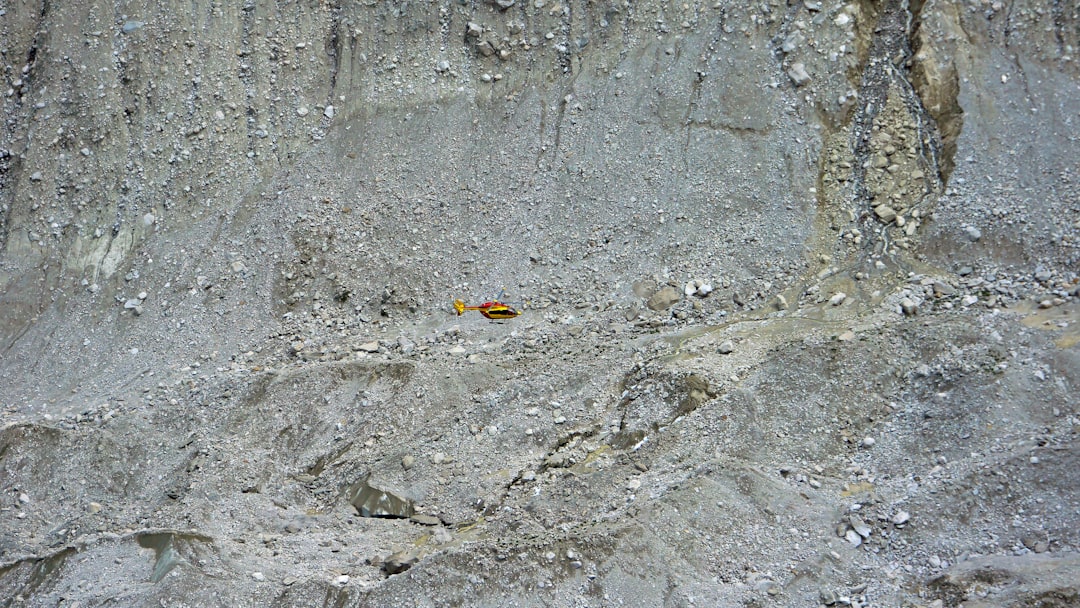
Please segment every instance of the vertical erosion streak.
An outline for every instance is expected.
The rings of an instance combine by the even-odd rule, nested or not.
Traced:
[[[913,53],[911,72],[911,84],[924,110],[933,122],[938,149],[936,158],[938,175],[942,188],[947,183],[955,166],[955,158],[957,141],[963,127],[963,111],[959,103],[959,76],[955,65],[951,61],[943,62],[936,51],[927,41],[929,36],[923,36],[922,3],[912,2],[912,13],[911,49]]]
[[[870,197],[866,184],[867,162],[870,150],[870,140],[874,120],[885,104],[893,77],[894,60],[902,64],[910,54],[908,40],[910,15],[903,0],[886,0],[880,12],[866,62],[862,73],[859,91],[860,104],[857,108],[853,118],[851,133],[852,169],[852,195],[857,203],[869,203]]]
[[[861,76],[860,101],[852,120],[851,136],[852,170],[850,195],[863,220],[864,227],[869,228],[878,221],[869,210],[872,196],[867,183],[867,172],[873,152],[871,142],[875,120],[885,107],[890,94],[898,95],[915,126],[917,161],[927,178],[927,184],[919,196],[918,204],[941,192],[952,170],[957,138],[962,124],[962,112],[957,101],[958,87],[955,67],[950,64],[945,68],[938,64],[931,48],[924,49],[913,59],[913,51],[919,50],[922,3],[902,0],[886,0],[880,11]],[[871,234],[874,230],[865,230],[864,234]]]
[[[342,42],[340,30],[342,26],[342,10],[339,2],[332,2],[329,6],[329,30],[325,46],[325,51],[330,61],[329,86],[327,93],[327,105],[333,105],[334,92],[336,88],[342,52]]]

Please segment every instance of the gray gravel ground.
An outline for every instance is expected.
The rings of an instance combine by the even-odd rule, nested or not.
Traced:
[[[107,4],[0,1],[0,571],[0,606],[1011,606],[1080,607],[1079,411],[1080,147],[1073,132],[1080,117],[1079,14],[1067,1],[658,2],[507,1],[326,3],[277,1]],[[453,314],[454,298],[476,304],[499,296],[524,313],[507,322]]]

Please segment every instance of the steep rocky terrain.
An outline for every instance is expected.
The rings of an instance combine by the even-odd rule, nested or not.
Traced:
[[[501,1],[377,2],[78,2],[0,0],[0,486],[0,606],[837,606],[1080,606],[1079,350],[1080,160],[1080,7],[1053,0],[666,2]],[[452,300],[483,301],[501,294],[524,313],[508,322],[453,314]]]

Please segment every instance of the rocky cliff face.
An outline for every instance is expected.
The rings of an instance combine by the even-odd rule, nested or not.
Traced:
[[[0,104],[0,408],[0,605],[694,605],[1076,605],[1078,314],[1078,46],[1080,15],[1068,2],[582,2],[574,1],[63,3],[0,0]],[[524,313],[504,323],[453,314],[452,299],[487,300],[501,293]]]

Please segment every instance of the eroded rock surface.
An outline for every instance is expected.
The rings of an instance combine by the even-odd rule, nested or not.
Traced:
[[[0,2],[0,412],[0,604],[307,606],[532,605],[908,606],[1076,605],[1080,516],[1077,441],[1080,199],[1076,189],[1079,15],[1064,2],[551,2],[319,3],[260,0],[226,4]],[[497,298],[524,312],[508,322],[454,314],[454,298],[477,304]]]

